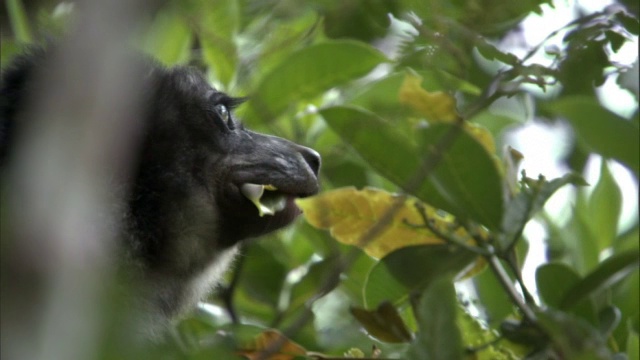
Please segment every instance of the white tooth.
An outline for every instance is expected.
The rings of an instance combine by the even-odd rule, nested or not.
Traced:
[[[284,196],[279,196],[270,200],[265,204],[261,203],[261,199],[265,189],[273,191],[277,189],[271,185],[263,185],[246,183],[241,185],[240,189],[242,194],[250,200],[255,205],[258,210],[260,218],[266,215],[272,215],[286,207],[286,200]]]
[[[280,195],[281,196],[273,197],[268,199],[264,202],[264,206],[267,207],[273,211],[274,213],[278,211],[283,210],[286,206],[286,199],[284,196]]]
[[[242,184],[240,189],[243,195],[253,202],[256,200],[259,200],[262,195],[264,191],[264,186],[262,185],[247,183],[243,184]]]
[[[286,199],[284,196],[280,196],[278,201],[274,207],[277,210],[275,211],[280,211],[284,209],[286,206]]]

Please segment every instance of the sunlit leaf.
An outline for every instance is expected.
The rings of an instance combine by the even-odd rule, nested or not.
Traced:
[[[427,91],[421,87],[422,77],[416,74],[407,74],[399,91],[399,98],[400,102],[409,105],[421,115],[435,123],[443,122],[448,123],[455,122],[459,117],[456,108],[456,100],[450,95],[440,91],[434,92]]]
[[[503,161],[503,166],[505,173],[504,189],[506,194],[505,197],[510,202],[519,192],[519,177],[518,172],[521,163],[524,158],[523,154],[509,146],[504,148]]]
[[[416,207],[417,200],[411,197],[392,194],[384,191],[371,188],[360,190],[351,187],[347,187],[322,193],[313,197],[295,200],[303,211],[306,219],[312,225],[321,229],[328,229],[335,239],[346,244],[353,245],[363,248],[366,253],[373,257],[380,258],[396,249],[412,245],[425,244],[438,244],[443,242],[429,230],[423,227],[423,219]],[[465,242],[471,241],[471,237],[461,228],[451,228],[453,218],[449,215],[444,215],[438,212],[434,208],[426,206],[425,211],[429,219],[433,221],[433,226],[445,233],[453,233]],[[390,207],[394,206],[397,201],[401,203],[386,227],[374,239],[362,239],[367,231],[381,220]]]
[[[456,101],[454,97],[441,91],[430,92],[421,87],[422,80],[421,76],[415,73],[407,73],[399,91],[399,98],[400,102],[409,106],[422,116],[426,117],[431,123],[452,123],[460,119],[456,107]],[[489,154],[495,154],[496,150],[493,135],[485,128],[477,124],[464,122],[462,126],[466,132],[483,145]]]
[[[600,174],[600,178],[594,189],[588,202],[590,218],[589,224],[591,228],[600,250],[604,249],[611,246],[617,234],[619,216],[621,212],[622,198],[622,194],[620,189],[611,174],[605,161],[602,161]]]
[[[504,339],[498,342],[494,341],[499,337],[497,333],[486,326],[483,321],[471,315],[465,310],[458,308],[457,315],[457,323],[460,330],[465,347],[469,349],[474,349],[471,359],[484,360],[514,360],[521,359],[529,352],[527,348]]]

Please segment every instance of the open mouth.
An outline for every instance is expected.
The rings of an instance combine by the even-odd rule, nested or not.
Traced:
[[[245,183],[240,186],[241,193],[255,205],[258,210],[258,213],[260,217],[267,215],[272,216],[276,214],[276,212],[283,210],[290,204],[296,205],[291,201],[287,201],[294,196],[280,192],[274,185],[265,185],[249,183]]]

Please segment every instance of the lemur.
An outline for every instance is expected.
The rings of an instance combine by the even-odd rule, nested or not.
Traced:
[[[290,224],[301,212],[294,202],[295,198],[310,196],[318,192],[318,175],[321,159],[316,151],[281,138],[250,131],[235,119],[232,111],[242,100],[213,89],[198,70],[181,66],[166,68],[145,58],[141,73],[145,86],[141,96],[144,112],[138,121],[143,122],[139,150],[133,157],[134,170],[126,199],[119,241],[121,253],[137,272],[136,277],[144,288],[140,304],[145,304],[152,320],[151,331],[157,332],[157,324],[168,324],[192,308],[216,285],[238,251],[239,244],[248,239],[261,236]],[[37,86],[38,75],[49,67],[50,50],[36,49],[18,57],[3,70],[0,94],[0,160],[4,166],[11,162],[20,123],[28,121],[25,109],[30,106],[31,89]]]

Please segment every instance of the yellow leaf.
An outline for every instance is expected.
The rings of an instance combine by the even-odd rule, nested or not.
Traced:
[[[429,92],[421,87],[422,77],[416,74],[407,74],[399,91],[399,98],[400,102],[408,105],[425,117],[432,123],[448,123],[455,122],[459,117],[456,110],[456,101],[452,96],[442,92]]]
[[[430,92],[421,87],[422,78],[418,75],[409,73],[405,77],[404,81],[399,91],[400,102],[410,106],[431,123],[451,123],[456,121],[460,118],[456,110],[456,101],[452,96],[442,92]],[[464,130],[474,138],[492,155],[496,154],[495,142],[491,133],[485,128],[479,125],[465,122],[463,124]]]
[[[424,224],[422,217],[416,207],[418,200],[412,197],[393,194],[378,189],[368,188],[359,191],[353,187],[347,187],[322,193],[313,197],[295,200],[299,207],[303,210],[306,219],[313,227],[330,230],[331,235],[337,240],[343,243],[360,247],[369,255],[376,258],[380,258],[397,249],[408,246],[423,244],[438,244],[444,242],[429,230],[423,227],[410,226]],[[452,234],[463,241],[470,242],[471,238],[462,227],[451,229],[454,223],[452,215],[442,215],[430,206],[423,205],[428,218],[433,221],[434,227],[443,233]],[[367,239],[367,244],[361,244],[363,235],[382,218],[395,201],[401,201],[402,205],[382,232],[373,239]]]
[[[485,128],[477,124],[466,122],[465,121],[464,126],[465,131],[478,141],[487,151],[489,154],[494,155],[496,154],[496,148],[494,139],[492,134]]]

